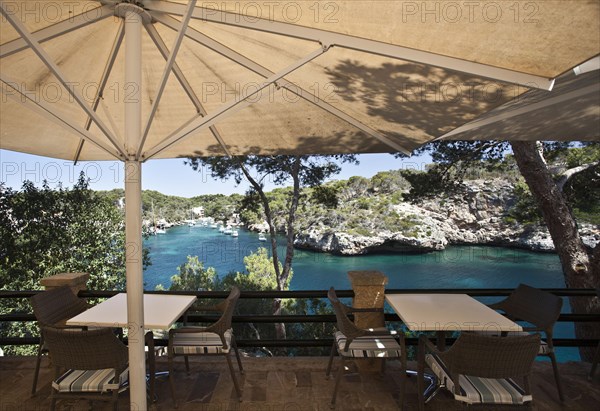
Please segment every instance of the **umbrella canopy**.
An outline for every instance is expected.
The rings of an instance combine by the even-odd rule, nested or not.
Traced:
[[[200,3],[188,12],[188,2],[143,1],[144,11],[141,106],[143,138],[134,155],[141,160],[195,155],[333,153],[409,151],[460,126],[532,89],[550,90],[554,78],[599,53],[599,2],[578,0],[531,3],[489,3],[468,7],[459,3],[378,1],[261,3],[240,1]],[[115,1],[27,2],[4,1],[0,53],[2,72],[1,148],[67,159],[94,160],[124,158],[125,154],[123,105],[134,90],[124,79],[123,19],[114,16],[124,7]],[[531,138],[521,133],[503,138]],[[180,31],[182,19],[188,22],[184,31]],[[23,32],[14,26],[20,21]]]
[[[123,160],[125,165],[128,319],[132,409],[146,409],[144,356],[141,251],[141,163],[147,159],[211,155],[331,154],[336,153],[409,152],[418,146],[481,119],[486,114],[494,116],[520,98],[534,103],[552,96],[555,78],[600,53],[600,3],[596,0],[523,2],[355,1],[267,2],[243,1],[0,1],[0,76],[2,99],[0,106],[0,148],[71,160]],[[521,129],[501,134],[504,139],[538,139],[540,134]],[[598,102],[594,98],[581,106],[586,109]],[[583,138],[599,138],[585,131]]]

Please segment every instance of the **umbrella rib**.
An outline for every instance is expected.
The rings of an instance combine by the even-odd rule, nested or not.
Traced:
[[[167,82],[183,39],[196,3],[196,0],[192,0],[188,3],[185,15],[180,24],[179,30],[174,44],[166,64],[159,86],[152,104],[151,110],[145,127],[142,134],[140,144],[137,153],[137,158],[139,158],[142,152],[150,129]]]
[[[402,60],[425,64],[488,78],[493,80],[522,85],[531,88],[538,88],[551,91],[555,80],[540,76],[443,55],[349,35],[252,16],[247,16],[206,7],[197,7],[192,18],[218,24],[222,24],[312,41],[319,41],[326,44]],[[184,6],[170,2],[151,0],[145,0],[144,5],[147,10],[167,13],[174,15],[182,15]]]
[[[105,5],[92,10],[87,10],[82,13],[52,25],[31,33],[31,37],[40,43],[59,37],[70,32],[87,26],[93,23],[97,22],[114,15],[113,6]],[[18,38],[0,46],[0,58],[4,58],[29,48],[28,43],[22,38]]]
[[[225,104],[215,112],[205,117],[198,118],[195,116],[189,125],[171,134],[162,141],[143,154],[143,158],[148,159],[169,147],[173,144],[187,137],[192,133],[207,128],[226,117],[253,103],[247,100],[249,99],[262,91],[263,89],[276,82],[285,76],[298,69],[327,51],[329,47],[323,46],[316,50],[277,73],[267,79],[251,93],[241,98],[237,98],[230,102]]]
[[[192,88],[184,74],[178,65],[174,63],[173,68],[173,72],[190,99],[199,114],[206,116],[207,112]],[[149,35],[154,42],[158,49],[166,60],[169,54],[167,47],[162,38],[156,29],[152,24],[146,24],[145,27]],[[224,141],[217,127],[213,125],[210,130],[217,141],[221,146],[227,155],[232,156]],[[188,28],[189,31],[192,28]]]
[[[505,120],[543,108],[565,102],[574,99],[582,97],[588,94],[600,92],[600,84],[592,84],[578,90],[571,91],[571,92],[542,100],[536,103],[530,104],[484,118],[476,119],[457,128],[435,139],[434,141],[446,140],[455,135],[501,121]]]
[[[190,99],[196,108],[199,113],[200,111],[201,104],[199,99],[193,90],[177,63],[174,63],[172,68],[173,72]],[[145,27],[150,37],[153,41],[162,55],[165,60],[167,60],[169,53],[167,47],[162,38],[156,29],[153,24],[146,24]]]
[[[126,157],[124,150],[120,147],[115,138],[110,131],[97,115],[86,104],[82,96],[76,91],[74,87],[70,87],[69,84],[74,84],[66,81],[65,76],[59,68],[41,46],[39,42],[33,38],[20,20],[14,18],[11,14],[7,12],[5,3],[0,3],[0,12],[11,24],[19,34],[29,45],[35,53],[50,70],[68,92],[76,101],[81,108],[91,117],[105,135],[122,155]]]
[[[308,102],[324,110],[373,137],[397,151],[409,154],[410,152],[407,148],[393,141],[360,121],[321,99],[313,93],[283,78],[277,84]],[[227,47],[208,36],[190,27],[186,34],[187,37],[225,57],[265,78],[271,77],[274,73],[268,69],[243,55]],[[163,13],[156,13],[152,13],[154,19],[172,29],[176,28],[179,22],[175,19]]]
[[[14,92],[10,92],[4,87],[2,87],[2,94],[10,98],[16,102],[45,117],[67,130],[75,133],[79,135],[84,139],[89,141],[117,159],[122,157],[120,153],[106,146],[96,139],[90,132],[63,119],[61,115],[53,110],[51,107],[42,101],[36,101],[26,94],[19,90],[18,83],[7,79],[5,75],[0,74],[0,81]],[[32,104],[26,104],[27,101]]]
[[[124,37],[124,23],[121,19],[117,34],[110,53],[108,61],[100,81],[97,94],[92,105],[92,109],[95,113],[103,96],[104,90],[108,81],[108,79],[111,73]],[[83,148],[84,141],[83,139],[80,143],[75,156],[75,162],[77,162]],[[107,115],[108,118],[115,133],[118,138],[118,129],[111,120],[111,116]],[[88,116],[85,125],[86,130],[90,129],[92,122],[92,118]],[[105,111],[108,113],[108,109],[104,107]]]

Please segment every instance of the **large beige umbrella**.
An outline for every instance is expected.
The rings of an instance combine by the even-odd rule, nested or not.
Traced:
[[[406,152],[468,124],[533,90],[543,98],[551,97],[555,78],[600,54],[600,3],[595,0],[524,2],[295,1],[287,2],[221,1],[217,2],[137,1],[1,1],[0,78],[3,87],[0,111],[0,148],[72,160],[123,160],[125,164],[128,311],[131,335],[143,335],[143,317],[141,249],[141,165],[146,159],[210,155]],[[143,338],[130,340],[131,407],[146,409]],[[502,138],[540,138],[535,135],[506,133]]]

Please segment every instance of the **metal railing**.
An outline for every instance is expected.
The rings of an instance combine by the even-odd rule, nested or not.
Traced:
[[[335,323],[335,315],[312,314],[306,315],[242,315],[233,316],[233,323],[287,323]],[[284,347],[288,348],[315,347],[330,347],[333,341],[330,337],[320,339],[288,339],[284,340],[264,339],[243,339],[238,341],[239,347]],[[467,294],[473,297],[501,297],[509,295],[513,290],[509,289],[387,289],[385,294],[410,293],[422,293]],[[300,291],[242,291],[240,299],[272,299],[276,298],[287,299],[327,298],[327,290],[305,290]],[[194,295],[201,299],[221,299],[227,296],[229,292],[211,291],[147,291],[152,294],[171,294]],[[594,289],[572,289],[543,289],[561,297],[582,297],[591,298],[597,295]],[[559,338],[554,338],[554,346],[567,347],[575,347],[596,346],[599,340],[595,339]],[[600,314],[570,313],[564,313],[559,316],[558,322],[600,322]],[[2,324],[10,322],[34,322],[36,317],[31,313],[11,313],[0,315],[0,330],[5,329]],[[0,336],[0,346],[13,345],[38,345],[39,339],[35,337],[14,337]],[[2,290],[0,294],[0,299],[27,299],[40,291],[8,291]],[[109,298],[120,291],[90,291],[86,290],[79,293],[80,298]],[[216,318],[212,316],[192,314],[187,316],[189,322],[210,322]],[[354,296],[354,292],[350,290],[335,290],[339,298],[349,298]],[[385,313],[385,320],[391,322],[402,322],[396,313]],[[409,345],[417,345],[417,338],[407,338],[405,342]],[[157,339],[156,345],[166,345],[167,341],[163,339]]]

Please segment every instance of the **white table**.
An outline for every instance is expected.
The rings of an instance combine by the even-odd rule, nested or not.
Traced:
[[[196,300],[196,296],[180,295],[144,294],[144,329],[159,329],[168,330],[185,312]],[[127,302],[125,293],[120,293],[89,309],[68,320],[66,325],[73,325],[95,327],[128,328],[127,313]]]
[[[410,331],[436,331],[440,332],[451,331],[522,331],[522,327],[484,304],[465,294],[387,294],[385,298]]]

